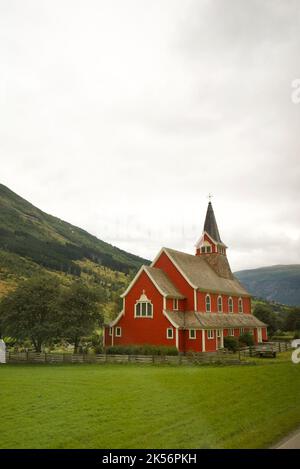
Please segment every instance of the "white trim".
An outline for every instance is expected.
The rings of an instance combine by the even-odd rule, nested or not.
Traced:
[[[167,308],[167,303],[166,305],[167,300],[165,296],[163,298],[163,309],[166,310]]]
[[[202,352],[205,352],[206,350],[206,340],[205,333],[205,329],[202,329]]]
[[[197,337],[196,329],[189,329],[189,339],[191,340],[195,340]],[[194,337],[191,336],[191,332],[193,331],[194,333]]]
[[[233,328],[228,328],[228,336],[232,337],[236,336],[234,334],[235,329]]]
[[[123,315],[124,315],[125,311],[123,309],[118,315],[109,325],[110,327],[114,327],[118,322]]]
[[[233,299],[230,295],[228,298],[228,303],[227,308],[228,306],[228,311],[229,313],[233,313],[234,311],[234,304]],[[229,304],[230,299],[232,302],[232,311],[230,311]]]
[[[173,298],[173,309],[174,311],[178,311],[179,309],[179,302],[178,298]]]
[[[174,339],[174,329],[172,328],[167,328],[166,331],[166,338],[170,340]],[[172,331],[172,337],[169,337],[168,335],[168,331]]]
[[[153,311],[153,303],[148,299],[140,299],[136,301],[134,307],[134,318],[138,318],[139,319],[141,318],[146,319],[144,318],[152,319],[154,314]],[[146,315],[142,315],[142,314],[137,315],[137,305],[143,305],[141,304],[146,304]],[[148,315],[148,304],[152,305],[151,306],[151,315]],[[140,312],[141,314],[141,311]]]
[[[173,264],[179,272],[187,282],[192,288],[197,289],[197,286],[192,284],[191,282],[185,274],[180,268],[178,265],[167,251],[167,250],[168,249],[163,247],[153,261],[150,266],[153,267],[154,267],[157,260],[158,260],[162,253],[165,253],[169,259]]]
[[[144,270],[144,266],[145,268],[144,264],[139,270],[127,288],[124,293],[120,295],[123,299],[125,297],[135,283],[138,279],[141,274]]]
[[[112,331],[111,342],[112,347],[114,344],[114,327],[112,327]]]
[[[257,327],[257,341],[258,343],[262,343],[262,327]]]
[[[194,311],[197,312],[197,306],[198,308],[197,301],[197,290],[195,287],[194,292]]]
[[[170,323],[174,328],[178,328],[179,327],[178,324],[177,324],[168,316],[167,311],[163,310],[163,314]]]
[[[207,336],[208,340],[213,340],[215,337],[215,333],[214,329],[207,329]]]
[[[117,326],[115,332],[115,337],[122,337],[122,328],[119,326]]]
[[[176,347],[178,349],[179,351],[179,332],[177,327],[175,330]]]

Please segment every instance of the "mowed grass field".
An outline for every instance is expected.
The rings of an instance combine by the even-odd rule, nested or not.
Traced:
[[[196,367],[117,365],[0,365],[0,413],[1,417],[0,448],[226,448],[253,448],[268,447],[300,425],[300,366],[286,360],[275,364],[262,364],[254,366]]]

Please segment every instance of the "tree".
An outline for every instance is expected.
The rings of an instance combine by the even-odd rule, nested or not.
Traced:
[[[257,304],[254,309],[253,314],[259,319],[268,325],[268,331],[270,335],[273,335],[278,329],[279,323],[279,319],[270,306],[262,304]]]
[[[300,308],[296,308],[291,311],[288,314],[285,321],[284,325],[284,329],[287,331],[293,331],[300,330]]]
[[[89,288],[81,282],[75,282],[72,286],[62,293],[59,305],[61,319],[60,321],[62,329],[61,333],[69,342],[74,344],[74,351],[76,354],[81,338],[92,334],[96,326],[101,326],[103,322],[103,318],[99,311],[97,302],[99,298],[95,290]]]
[[[37,352],[41,352],[42,346],[50,342],[59,335],[60,328],[58,320],[57,299],[60,289],[59,281],[54,277],[46,275],[34,277],[19,284],[16,290],[15,290],[2,299],[0,306],[0,323],[2,332],[19,340],[24,340],[29,339]]]

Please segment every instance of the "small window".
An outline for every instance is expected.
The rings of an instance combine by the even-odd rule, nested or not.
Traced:
[[[196,330],[192,329],[190,329],[189,332],[189,339],[196,339]]]
[[[217,338],[221,338],[222,332],[219,328],[217,331]]]
[[[234,336],[234,329],[229,329],[229,336]]]
[[[173,329],[171,328],[167,328],[167,339],[173,339],[174,335],[173,334]]]
[[[244,334],[244,328],[240,328],[240,333],[241,335]]]
[[[243,302],[242,298],[239,298],[238,303],[238,307],[239,313],[243,313]]]
[[[109,329],[109,336],[112,336],[113,334],[113,329],[111,326]]]
[[[208,329],[207,334],[208,339],[213,339],[214,337],[214,330],[209,330]]]
[[[205,246],[204,246],[202,247],[201,248],[201,253],[205,253]]]
[[[206,305],[206,312],[210,312],[211,310],[211,299],[209,294],[206,295],[206,301],[205,299]]]
[[[228,309],[229,313],[232,313],[233,311],[233,299],[230,297],[228,300]]]
[[[206,251],[208,253],[212,252],[211,251],[211,246],[207,246]]]
[[[218,296],[218,311],[220,314],[223,310],[223,304],[222,297],[220,296]]]
[[[178,299],[173,299],[173,310],[178,310]]]
[[[116,331],[115,336],[117,337],[121,337],[122,333],[122,331],[121,327],[116,327]]]

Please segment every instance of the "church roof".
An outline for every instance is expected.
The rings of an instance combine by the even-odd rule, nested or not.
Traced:
[[[205,256],[197,256],[188,254],[168,248],[163,248],[164,253],[165,252],[185,278],[193,287],[203,291],[213,292],[234,295],[251,296],[232,273],[230,277],[226,275],[227,278],[220,276],[212,266],[207,261]]]
[[[204,231],[215,241],[219,243],[223,243],[221,240],[216,220],[211,201],[210,203],[209,201],[205,220],[204,227]]]
[[[165,273],[164,271],[158,268],[153,267],[149,266],[144,266],[144,270],[146,271],[149,276],[159,288],[160,291],[167,297],[182,299],[185,298],[178,290]]]
[[[267,326],[255,316],[253,314],[231,313],[220,313],[188,312],[165,311],[165,314],[172,324],[173,322],[176,326],[182,329],[216,329],[220,328],[261,327]]]

